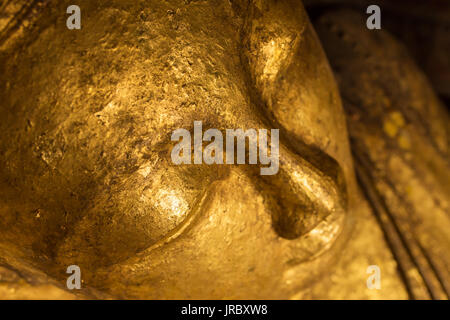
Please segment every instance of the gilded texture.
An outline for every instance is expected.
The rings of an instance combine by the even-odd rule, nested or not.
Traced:
[[[0,53],[0,106],[3,115],[0,121],[0,179],[0,256],[6,278],[12,269],[33,270],[23,282],[11,275],[8,287],[21,282],[26,298],[30,283],[47,283],[62,298],[70,298],[64,289],[67,266],[74,264],[81,266],[84,289],[78,292],[77,298],[210,298],[278,298],[407,298],[410,290],[397,270],[397,257],[385,240],[370,197],[367,202],[357,184],[344,111],[335,79],[319,40],[300,1],[180,1],[82,1],[82,30],[68,30],[65,25],[67,2],[38,1],[24,7],[31,13],[17,15],[23,7],[18,1],[1,8],[7,13],[1,22]],[[171,161],[171,133],[178,128],[192,129],[194,121],[202,121],[204,128],[280,129],[280,172],[275,176],[263,177],[250,165],[174,165]],[[425,149],[428,139],[441,167],[448,144],[442,118],[421,114],[431,125],[416,124],[433,131],[418,137]],[[382,110],[384,101],[373,83],[363,81],[365,72],[354,75],[361,77],[359,94],[374,101],[386,121],[383,129],[399,132],[399,116]],[[382,266],[384,292],[367,290],[365,269],[372,264]],[[422,180],[446,195],[440,185],[449,181],[447,176],[435,177],[431,173],[417,176],[417,186],[422,187]],[[421,112],[421,93],[394,91],[392,97],[399,93]],[[350,135],[363,140],[371,133],[350,122]],[[418,231],[413,238],[427,237],[439,220]],[[404,82],[417,88],[428,87],[425,80],[418,84],[413,76]],[[375,142],[383,145],[387,136],[374,129]],[[376,176],[371,186],[383,189],[384,176]],[[370,143],[356,148],[357,155],[372,151]],[[405,176],[400,172],[392,181],[401,185]],[[414,158],[418,165],[428,165],[425,158]],[[49,290],[40,288],[43,296],[53,297]],[[421,198],[407,194],[405,198],[419,202]],[[349,60],[348,65],[358,69],[358,61]],[[14,19],[29,22],[15,25]],[[433,111],[441,112],[437,101]],[[389,153],[381,148],[380,157]],[[384,174],[392,173],[382,166]]]
[[[447,253],[450,243],[449,197],[450,191],[449,160],[449,117],[445,106],[439,101],[430,84],[401,44],[386,32],[373,33],[360,27],[363,16],[351,11],[339,11],[322,16],[316,25],[338,78],[345,107],[347,111],[351,138],[353,142],[353,150],[363,185],[386,232],[411,295],[420,299],[428,298],[447,299],[450,291],[450,261]]]

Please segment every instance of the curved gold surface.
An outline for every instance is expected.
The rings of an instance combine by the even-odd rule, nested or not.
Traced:
[[[8,18],[0,20],[0,107],[2,111],[0,149],[0,203],[0,277],[7,277],[11,270],[21,270],[23,277],[10,277],[0,289],[0,298],[15,298],[8,288],[16,288],[23,297],[73,298],[240,299],[351,299],[429,297],[411,294],[430,287],[418,283],[414,292],[396,266],[403,266],[383,223],[377,222],[376,200],[366,193],[374,188],[394,214],[409,211],[382,185],[388,181],[405,192],[400,196],[414,205],[414,218],[428,210],[429,224],[410,222],[416,229],[413,237],[426,251],[439,240],[439,255],[450,245],[444,224],[448,224],[448,176],[435,174],[447,170],[448,117],[424,78],[416,75],[415,65],[404,61],[401,50],[390,56],[399,70],[412,70],[408,79],[400,79],[403,74],[391,74],[389,80],[400,84],[386,97],[376,84],[378,74],[359,69],[358,61],[327,28],[327,16],[317,26],[332,63],[358,72],[347,74],[335,69],[344,99],[344,110],[334,76],[317,35],[300,1],[152,1],[78,1],[82,11],[82,30],[68,30],[65,23],[67,2],[36,2],[28,7],[19,1],[0,7]],[[253,165],[174,165],[170,158],[172,132],[179,128],[192,129],[194,121],[202,121],[204,128],[280,129],[280,170],[276,176],[261,176]],[[400,104],[388,102],[399,97],[422,113],[425,99],[433,99],[433,115],[421,114],[429,122],[427,135],[414,135],[414,130],[425,125],[412,120],[408,151],[414,165],[401,164],[407,142],[399,132]],[[64,290],[67,266],[74,264],[81,266],[84,289],[72,297]],[[354,116],[345,98],[360,97],[359,110],[373,109],[383,126],[361,116],[347,128],[346,120]],[[383,290],[369,290],[366,286],[366,267],[375,264],[382,268]],[[354,171],[361,172],[360,157],[372,151],[374,164],[388,157],[393,167],[368,166],[359,174],[364,193],[358,185]],[[423,200],[430,187],[437,191],[440,206]],[[339,12],[334,23],[350,30],[357,29]],[[448,280],[444,259],[440,260],[443,276],[435,278],[435,287]],[[387,36],[385,48],[379,48],[380,55],[397,45]],[[374,46],[369,35],[359,41],[370,49]],[[395,137],[394,153],[383,147]],[[369,183],[364,179],[366,173],[374,174]],[[446,297],[443,289],[433,297]],[[350,148],[349,136],[358,143]],[[410,193],[405,182],[414,184]],[[438,229],[436,239],[427,240]]]

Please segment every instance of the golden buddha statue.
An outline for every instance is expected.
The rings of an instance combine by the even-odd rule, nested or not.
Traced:
[[[405,49],[384,30],[375,32],[365,29],[365,21],[351,10],[321,15],[314,28],[300,0],[249,0],[77,1],[82,13],[82,29],[72,31],[66,27],[66,1],[8,1],[0,5],[0,107],[2,111],[0,149],[0,281],[0,298],[239,299],[448,299],[449,289],[450,241],[449,228],[448,113]],[[173,164],[171,133],[180,127],[192,131],[194,121],[202,121],[204,129],[279,129],[279,169],[276,175],[260,176],[259,167],[245,164]],[[82,276],[82,290],[69,291],[66,287],[67,266],[79,265]],[[367,288],[367,268],[373,264],[381,269],[381,290]]]

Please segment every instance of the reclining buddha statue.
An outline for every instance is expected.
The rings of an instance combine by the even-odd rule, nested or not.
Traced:
[[[0,281],[0,298],[232,299],[448,299],[450,291],[449,148],[449,118],[447,109],[404,45],[385,30],[367,30],[365,13],[349,9],[323,13],[311,22],[300,0],[150,0],[77,1],[81,14],[81,29],[66,28],[68,1],[11,1],[0,3]],[[204,129],[279,129],[279,171],[273,175],[261,176],[258,164],[173,164],[171,133],[180,128],[192,132],[195,121],[201,121]],[[82,290],[67,290],[67,267],[80,266]],[[369,266],[379,267],[381,288],[373,290],[367,284]]]

